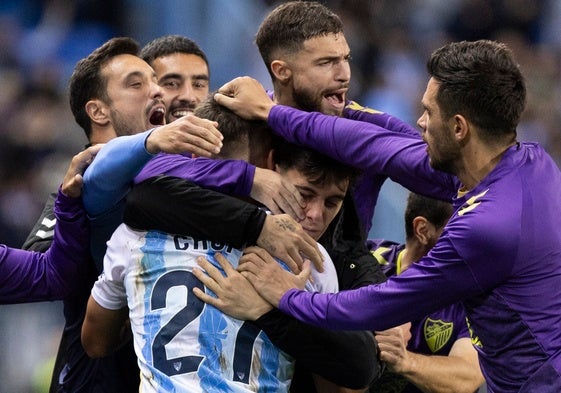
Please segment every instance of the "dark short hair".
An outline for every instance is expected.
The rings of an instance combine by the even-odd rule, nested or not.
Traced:
[[[138,55],[139,47],[138,43],[130,37],[116,37],[107,41],[103,45],[96,49],[88,56],[80,60],[76,65],[70,78],[69,87],[69,95],[70,107],[76,121],[85,132],[87,138],[89,139],[91,135],[91,122],[85,108],[87,101],[94,99],[101,99],[105,101],[110,101],[107,92],[107,82],[102,75],[101,70],[105,64],[115,57],[123,54]]]
[[[339,16],[323,5],[314,1],[289,1],[278,6],[269,13],[261,24],[256,35],[256,42],[262,58],[272,78],[275,78],[270,67],[275,51],[280,50],[290,53],[295,53],[301,50],[305,41],[309,39],[330,34],[335,34],[343,32],[343,25]]]
[[[227,108],[217,103],[214,99],[214,93],[212,93],[194,109],[194,115],[217,122],[218,128],[224,137],[221,155],[229,157],[237,153],[241,147],[242,149],[249,148],[249,162],[253,164],[260,162],[273,147],[274,139],[273,134],[266,121],[254,120],[247,120],[242,118]]]
[[[179,35],[167,35],[155,39],[146,44],[142,49],[140,53],[141,58],[151,65],[154,60],[160,57],[170,55],[176,53],[190,54],[195,55],[203,59],[209,69],[209,64],[206,55],[196,42],[186,37]]]
[[[451,203],[424,196],[411,192],[408,196],[407,203],[404,216],[405,220],[406,239],[411,239],[414,235],[413,222],[414,218],[420,216],[424,217],[437,228],[441,228],[446,224],[453,212],[453,208]]]
[[[505,44],[488,40],[481,40],[472,42],[466,41],[450,43],[434,51],[427,63],[428,72],[440,84],[436,99],[445,120],[456,114],[461,114],[483,131],[482,137],[492,140],[511,133],[516,133],[516,128],[525,106],[526,96],[526,91],[524,79],[511,51]]]
[[[320,153],[313,149],[306,147],[290,143],[285,140],[277,140],[273,154],[274,163],[284,170],[294,169],[305,175],[309,182],[315,185],[335,184],[345,180],[349,180],[349,184],[353,183],[359,173],[357,169],[343,164],[338,161]]]

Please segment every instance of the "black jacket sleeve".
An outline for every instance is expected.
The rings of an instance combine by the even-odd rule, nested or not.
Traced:
[[[133,228],[142,229],[156,229],[171,233],[199,236],[239,247],[245,244],[254,244],[262,227],[266,213],[257,207],[234,198],[212,191],[203,189],[184,179],[166,176],[159,176],[145,181],[135,186],[128,195],[125,209],[124,222]],[[273,310],[260,318],[256,323],[277,346],[294,357],[297,364],[341,386],[352,388],[364,388],[380,374],[375,341],[371,332],[337,332],[306,325],[277,310]]]
[[[347,193],[341,210],[331,223],[326,231],[319,241],[326,249],[333,261],[337,271],[340,290],[353,289],[375,283],[380,283],[386,281],[386,277],[381,269],[379,265],[366,246],[366,235],[362,233],[361,226],[353,199],[350,193]]]
[[[56,220],[54,212],[54,205],[57,195],[56,193],[52,193],[47,200],[40,217],[34,226],[24,243],[21,249],[41,252],[45,252],[49,249],[54,237],[54,231]]]
[[[237,248],[255,244],[263,226],[266,216],[266,212],[254,205],[233,197],[214,191],[202,188],[191,182],[180,178],[168,176],[158,176],[144,181],[134,186],[127,196],[123,220],[128,225],[136,229],[152,229],[172,233],[190,235],[216,241],[225,242]]]
[[[372,333],[365,331],[334,331],[307,325],[284,314],[277,308],[260,317],[255,323],[260,328],[265,331],[273,343],[295,358],[297,366],[321,376],[337,385],[353,389],[365,388],[381,375],[381,365],[377,357],[377,346]]]

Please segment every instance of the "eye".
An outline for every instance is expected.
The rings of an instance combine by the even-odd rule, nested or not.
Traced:
[[[179,87],[179,83],[177,81],[173,80],[169,80],[161,83],[161,86],[168,89],[176,89]]]
[[[202,80],[198,80],[193,83],[194,88],[199,89],[204,89],[208,87],[208,81]]]
[[[334,209],[338,208],[341,203],[341,201],[337,200],[336,201],[330,200],[326,200],[325,202],[325,206],[329,209]]]
[[[313,194],[308,193],[300,191],[300,194],[302,198],[306,201],[308,201],[312,199],[313,198]]]

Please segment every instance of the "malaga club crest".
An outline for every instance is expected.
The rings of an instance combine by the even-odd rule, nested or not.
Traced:
[[[452,334],[453,328],[453,322],[445,322],[441,320],[435,320],[427,318],[424,324],[423,330],[424,334],[425,340],[428,346],[432,353],[435,353],[439,350],[446,345]]]

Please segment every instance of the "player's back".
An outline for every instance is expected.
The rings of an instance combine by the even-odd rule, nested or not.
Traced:
[[[137,355],[140,359],[142,391],[237,392],[257,391],[278,392],[287,392],[293,370],[292,358],[275,347],[264,333],[252,324],[229,317],[215,308],[200,301],[192,292],[195,286],[210,293],[192,273],[198,256],[205,256],[220,270],[219,265],[214,258],[216,251],[221,253],[236,267],[242,251],[225,245],[178,235],[172,235],[156,231],[141,232],[133,231],[123,224],[115,233],[109,245],[105,263],[105,274],[115,278],[119,275],[124,282]]]

